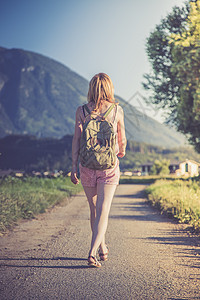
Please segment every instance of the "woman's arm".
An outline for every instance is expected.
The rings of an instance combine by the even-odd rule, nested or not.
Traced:
[[[118,137],[119,151],[118,155],[119,157],[123,157],[125,156],[126,146],[127,142],[125,132],[124,115],[123,109],[120,105],[118,108],[118,118],[117,127]]]
[[[80,141],[82,130],[81,110],[81,109],[79,106],[76,112],[76,116],[75,131],[72,142],[72,167],[71,176],[71,180],[74,184],[78,184],[79,182],[78,178],[77,177],[77,166],[79,153],[80,147]]]

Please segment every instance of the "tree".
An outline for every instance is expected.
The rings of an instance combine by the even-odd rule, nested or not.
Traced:
[[[177,127],[179,131],[188,134],[190,141],[200,153],[200,0],[199,0],[194,3],[190,2],[190,12],[187,21],[186,29],[180,34],[171,34],[171,38],[169,42],[172,46],[172,66],[171,71],[178,79],[180,83],[180,87],[179,92],[180,98],[177,104]]]
[[[168,118],[168,122],[174,123],[174,121],[176,114],[176,107],[179,97],[179,92],[180,82],[171,70],[172,66],[172,46],[169,42],[171,33],[180,34],[184,31],[186,25],[186,21],[188,14],[188,7],[178,8],[179,7],[174,7],[172,12],[166,18],[162,19],[160,24],[156,26],[155,30],[151,32],[146,44],[146,51],[150,62],[152,67],[152,70],[150,74],[145,74],[144,76],[145,80],[143,84],[144,88],[150,92],[149,102],[153,103],[160,108],[167,108],[170,112]]]
[[[170,161],[166,159],[162,159],[164,160],[155,160],[151,170],[151,174],[156,175],[168,175],[169,173],[169,165]]]
[[[199,53],[199,22],[200,18],[199,11],[199,4],[200,0],[193,1],[181,8],[175,7],[172,12],[164,19],[156,27],[147,40],[147,45],[146,49],[152,68],[151,74],[144,74],[145,80],[143,84],[145,89],[150,91],[150,96],[149,101],[158,107],[166,109],[168,113],[167,122],[175,125],[178,130],[188,135],[189,140],[196,148],[200,153],[200,142],[199,135],[200,129],[199,118],[200,114],[199,91]]]

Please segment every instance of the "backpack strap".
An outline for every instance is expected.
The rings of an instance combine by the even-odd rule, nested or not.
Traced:
[[[116,105],[114,102],[104,114],[102,117],[102,119],[104,119],[109,115],[112,110]],[[83,110],[84,117],[91,114],[91,112],[87,105],[86,104],[82,106]],[[87,114],[86,116],[85,110],[87,113]]]
[[[84,117],[86,117],[87,116],[85,112],[85,111],[89,114],[87,115],[91,114],[91,112],[87,105],[86,104],[82,106]]]
[[[103,116],[104,120],[106,118],[115,106],[115,103],[113,103],[105,113]]]
[[[114,124],[116,118],[118,106],[118,103],[116,103],[115,107],[115,111],[113,115],[115,115],[113,117],[112,124]]]

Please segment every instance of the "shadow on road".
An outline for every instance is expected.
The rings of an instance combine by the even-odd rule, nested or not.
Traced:
[[[188,297],[190,298],[186,297],[188,298],[184,297],[180,297],[182,298],[166,298],[169,300],[188,300],[192,299],[190,300],[200,299],[200,297]]]
[[[147,202],[144,191],[140,191],[132,195],[115,195],[116,201],[112,204],[113,208],[113,212],[109,218],[112,219],[119,219],[133,221],[133,227],[135,222],[139,221],[151,224],[152,222],[161,223],[169,223],[178,224],[178,220],[177,220],[172,217],[167,215],[161,214],[159,210],[153,207]],[[183,227],[179,226],[174,230],[166,230],[162,229],[155,231],[159,234],[152,236],[148,236],[148,230],[146,233],[148,237],[141,237],[138,239],[143,239],[150,243],[155,243],[167,245],[185,246],[186,247],[176,248],[177,252],[176,252],[179,257],[194,259],[193,268],[200,269],[200,237],[196,235],[192,235],[189,227]],[[200,280],[200,277],[198,276],[197,280]],[[124,199],[121,202],[120,199]]]
[[[185,246],[187,247],[181,250],[182,251],[177,251],[177,255],[180,257],[188,258],[192,259],[192,258],[196,260],[195,265],[194,265],[190,267],[200,269],[200,247],[199,249],[200,243],[200,239],[196,236],[189,236],[185,235],[185,230],[180,229],[177,237],[177,231],[163,232],[163,236],[144,238],[147,240],[156,242],[160,244],[171,245],[178,245]],[[192,245],[193,249],[191,247]],[[200,281],[200,276],[199,279]]]
[[[145,200],[138,201],[136,201],[140,199],[137,197],[123,197],[126,198],[132,198],[132,201],[128,202],[117,202],[112,204],[113,208],[119,209],[119,211],[123,213],[119,214],[116,215],[112,214],[111,214],[109,218],[118,219],[125,219],[135,221],[147,221],[145,222],[152,221],[161,223],[170,221],[168,217],[160,214],[160,212],[156,209],[150,206]],[[177,220],[173,219],[171,219],[172,222],[177,223]],[[142,196],[141,199],[145,199]]]
[[[121,195],[119,194],[115,195],[115,198],[131,198],[135,199],[135,198],[139,199],[143,199],[146,198],[146,194],[144,190],[140,191],[136,192],[138,193],[131,194],[127,194]]]
[[[30,257],[32,258],[0,258],[0,261],[5,262],[7,261],[12,262],[21,262],[26,261],[27,263],[26,265],[18,264],[0,263],[0,267],[4,267],[21,268],[38,268],[57,269],[79,269],[92,268],[87,265],[62,265],[41,265],[34,264],[36,265],[30,264],[28,264],[28,262],[32,262],[34,261],[39,263],[46,261],[51,263],[54,261],[60,261],[58,262],[65,261],[84,261],[86,264],[87,260],[88,259],[82,258],[69,257],[65,257],[45,258],[34,258]]]

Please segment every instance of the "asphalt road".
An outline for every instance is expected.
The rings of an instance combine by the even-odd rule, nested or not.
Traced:
[[[21,222],[12,232],[0,238],[1,247],[0,254],[0,299],[81,299],[133,299],[137,300],[148,299],[200,299],[200,238],[189,234],[183,226],[163,216],[147,204],[144,195],[144,185],[120,185],[117,189],[112,205],[107,233],[107,243],[109,247],[109,261],[103,262],[101,268],[88,268],[87,259],[91,236],[89,222],[89,214],[87,201],[83,193],[72,198],[67,205],[56,207],[32,221]]]

